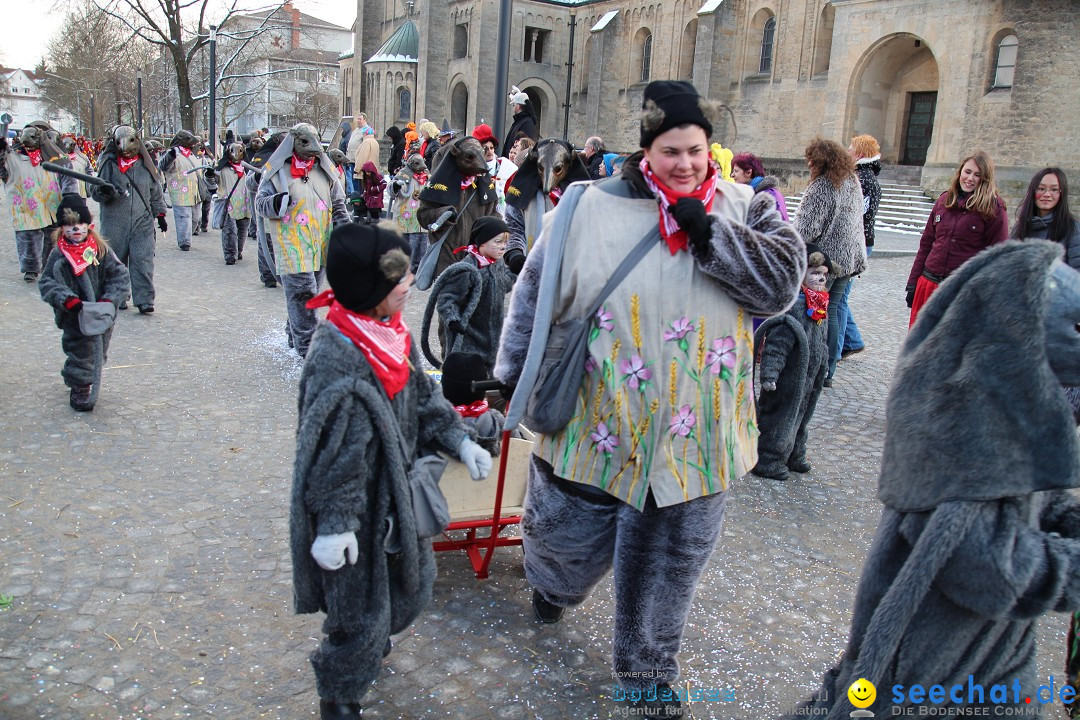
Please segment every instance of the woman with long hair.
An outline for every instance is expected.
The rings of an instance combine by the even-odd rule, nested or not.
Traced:
[[[845,148],[835,141],[816,138],[806,147],[805,156],[811,175],[811,181],[804,194],[798,210],[792,222],[806,243],[818,245],[832,261],[833,267],[828,290],[831,300],[827,310],[829,365],[824,387],[831,387],[843,341],[842,327],[846,326],[846,318],[839,315],[843,307],[838,301],[844,296],[851,277],[863,272],[867,265],[862,223],[863,197],[855,171],[855,164]]]
[[[984,151],[977,151],[963,159],[953,176],[949,189],[939,197],[932,210],[921,238],[919,248],[906,287],[906,302],[911,311],[909,326],[914,324],[919,310],[942,281],[972,257],[991,245],[1005,241],[1009,237],[1006,207],[996,187],[993,161]]]
[[[880,157],[880,145],[873,136],[863,134],[853,137],[848,148],[848,153],[855,162],[857,175],[863,195],[863,226],[867,257],[871,256],[875,240],[875,222],[880,203],[881,191],[877,177],[881,170]],[[841,342],[841,357],[862,351],[866,347],[849,306],[849,297],[854,283],[852,281],[843,297],[839,299],[841,316],[847,316],[847,322],[840,326]]]
[[[1074,268],[1080,270],[1080,224],[1070,211],[1068,201],[1068,183],[1065,173],[1058,167],[1047,167],[1036,173],[1029,184],[1025,197],[1018,209],[1017,220],[1009,237],[1017,239],[1039,238],[1061,243],[1065,249],[1064,261]]]

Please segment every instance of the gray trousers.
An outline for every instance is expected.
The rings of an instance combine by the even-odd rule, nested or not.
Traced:
[[[264,219],[260,216],[255,217],[256,234],[258,249],[258,264],[260,280],[266,284],[280,280],[276,274],[276,261],[271,239],[264,229]]]
[[[316,295],[323,278],[325,270],[321,269],[314,273],[282,274],[280,278],[284,291],[288,313],[287,332],[291,339],[292,345],[301,357],[305,357],[317,325],[316,310],[308,309],[305,304]]]
[[[61,343],[67,358],[61,373],[66,385],[70,387],[90,385],[94,384],[100,376],[100,370],[97,366],[97,343],[102,341],[102,363],[107,359],[107,352],[113,329],[111,328],[100,336],[87,337],[78,330],[77,314],[68,313],[71,317],[63,323]]]
[[[408,233],[403,235],[403,239],[410,245],[410,263],[411,271],[415,274],[424,255],[426,253],[430,243],[428,232],[421,232],[417,233]]]
[[[613,668],[622,688],[643,690],[662,682],[674,685],[679,675],[678,650],[698,582],[721,534],[726,492],[659,509],[650,493],[643,512],[610,496],[589,497],[567,489],[575,484],[555,478],[551,465],[532,454],[522,528],[526,576],[531,586],[550,602],[563,607],[581,604],[594,586],[614,567],[615,601]]]
[[[222,250],[226,261],[230,260],[235,261],[241,258],[247,237],[249,218],[233,219],[230,215],[226,215],[221,231]]]
[[[183,248],[189,248],[191,244],[193,208],[192,206],[187,206],[173,205],[174,223],[174,229],[177,241],[178,247]]]
[[[25,272],[41,273],[43,264],[44,229],[15,231],[16,245],[19,258],[20,272]]]
[[[153,304],[155,299],[155,290],[153,284],[154,262],[156,247],[156,235],[151,231],[149,235],[140,237],[125,236],[109,239],[110,246],[121,261],[128,267],[131,284],[132,298],[134,305]]]

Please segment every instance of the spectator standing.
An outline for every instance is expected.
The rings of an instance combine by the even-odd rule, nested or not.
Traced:
[[[539,139],[537,124],[537,119],[530,100],[527,94],[521,91],[514,85],[508,99],[514,112],[512,122],[502,146],[510,147],[519,136],[519,133],[535,141]]]
[[[778,212],[785,221],[789,220],[785,199],[778,189],[778,181],[776,177],[767,175],[759,158],[751,153],[739,153],[732,158],[731,175],[734,182],[742,184],[748,184],[754,189],[755,193],[767,193],[774,198]]]
[[[856,170],[863,196],[863,226],[867,257],[871,256],[875,240],[875,222],[880,202],[881,190],[877,177],[881,170],[880,155],[880,146],[877,140],[869,135],[860,135],[852,138],[848,151],[856,164]],[[837,299],[842,303],[841,316],[847,318],[846,324],[840,328],[842,343],[841,357],[860,352],[866,347],[849,306],[849,297],[854,284],[853,279],[842,297]]]
[[[600,170],[605,152],[605,147],[602,139],[596,135],[587,139],[581,154],[591,179],[596,180],[603,177]]]
[[[1020,239],[1038,238],[1051,240],[1064,246],[1064,262],[1074,268],[1080,270],[1080,224],[1070,211],[1068,201],[1068,183],[1064,171],[1056,167],[1049,167],[1041,170],[1033,176],[1017,214],[1017,221],[1009,237]]]

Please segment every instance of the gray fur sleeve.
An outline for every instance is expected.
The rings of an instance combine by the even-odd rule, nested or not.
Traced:
[[[38,281],[38,287],[42,300],[54,308],[60,310],[64,310],[64,303],[72,297],[79,297],[78,293],[65,282],[60,270],[59,262],[63,261],[62,253],[54,251],[47,258]]]
[[[1068,491],[1054,491],[1049,493],[1046,504],[1041,515],[1041,527],[1048,532],[1056,532],[1066,538],[1080,539],[1080,501]]]
[[[161,183],[158,182],[156,178],[151,175],[149,180],[150,196],[150,204],[151,210],[155,217],[159,217],[165,215],[167,211],[167,207],[164,200]]]
[[[350,222],[350,217],[347,209],[345,192],[341,182],[335,179],[331,184],[331,196],[332,222],[335,227],[344,223]]]
[[[832,202],[835,197],[836,192],[830,192],[831,186],[826,187],[828,182],[825,178],[820,177],[809,185],[804,193],[798,209],[792,221],[793,226],[800,235],[805,243],[818,243],[828,220],[832,213]]]
[[[473,291],[472,284],[474,273],[469,272],[468,268],[459,263],[455,263],[444,271],[442,275],[438,278],[436,286],[433,291],[436,295],[436,308],[444,324],[448,325],[455,321],[464,323],[466,319],[462,316],[463,309],[468,303]]]
[[[538,296],[541,272],[547,247],[544,238],[540,238],[528,255],[511,294],[508,312],[503,324],[498,353],[493,372],[494,377],[507,385],[516,385],[523,369],[531,337]]]
[[[521,210],[508,204],[505,209],[505,220],[510,232],[510,236],[506,250],[518,249],[523,253],[527,253],[527,247],[524,216]]]
[[[453,457],[458,457],[458,450],[462,440],[468,433],[459,415],[443,394],[441,386],[430,376],[420,368],[419,356],[413,344],[412,360],[415,368],[412,381],[417,384],[417,400],[416,409],[418,420],[417,448],[433,450],[440,450]]]
[[[765,335],[765,339],[762,347],[759,374],[760,382],[777,382],[796,344],[796,338],[792,329],[787,323],[775,323]]]
[[[751,200],[745,224],[712,214],[712,238],[706,252],[694,255],[701,270],[716,280],[731,298],[753,315],[770,316],[784,311],[792,305],[806,270],[806,245],[792,226],[781,219],[774,200],[769,193],[759,193]]]
[[[264,173],[257,190],[255,201],[255,209],[258,214],[265,218],[277,219],[279,217],[274,207],[274,197],[279,192],[272,182],[272,178],[269,174]]]
[[[130,280],[128,268],[119,259],[111,249],[107,255],[102,269],[104,274],[104,284],[100,300],[108,300],[117,305],[127,297],[130,291]]]

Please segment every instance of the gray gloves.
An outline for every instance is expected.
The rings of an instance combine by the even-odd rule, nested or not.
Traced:
[[[490,454],[465,435],[458,449],[458,457],[468,470],[473,480],[481,480],[487,477],[492,468],[492,459]]]
[[[358,558],[358,542],[354,532],[348,532],[330,535],[318,535],[311,548],[311,554],[321,568],[328,571],[334,571],[344,566],[346,561],[346,554],[349,564],[355,565]]]

